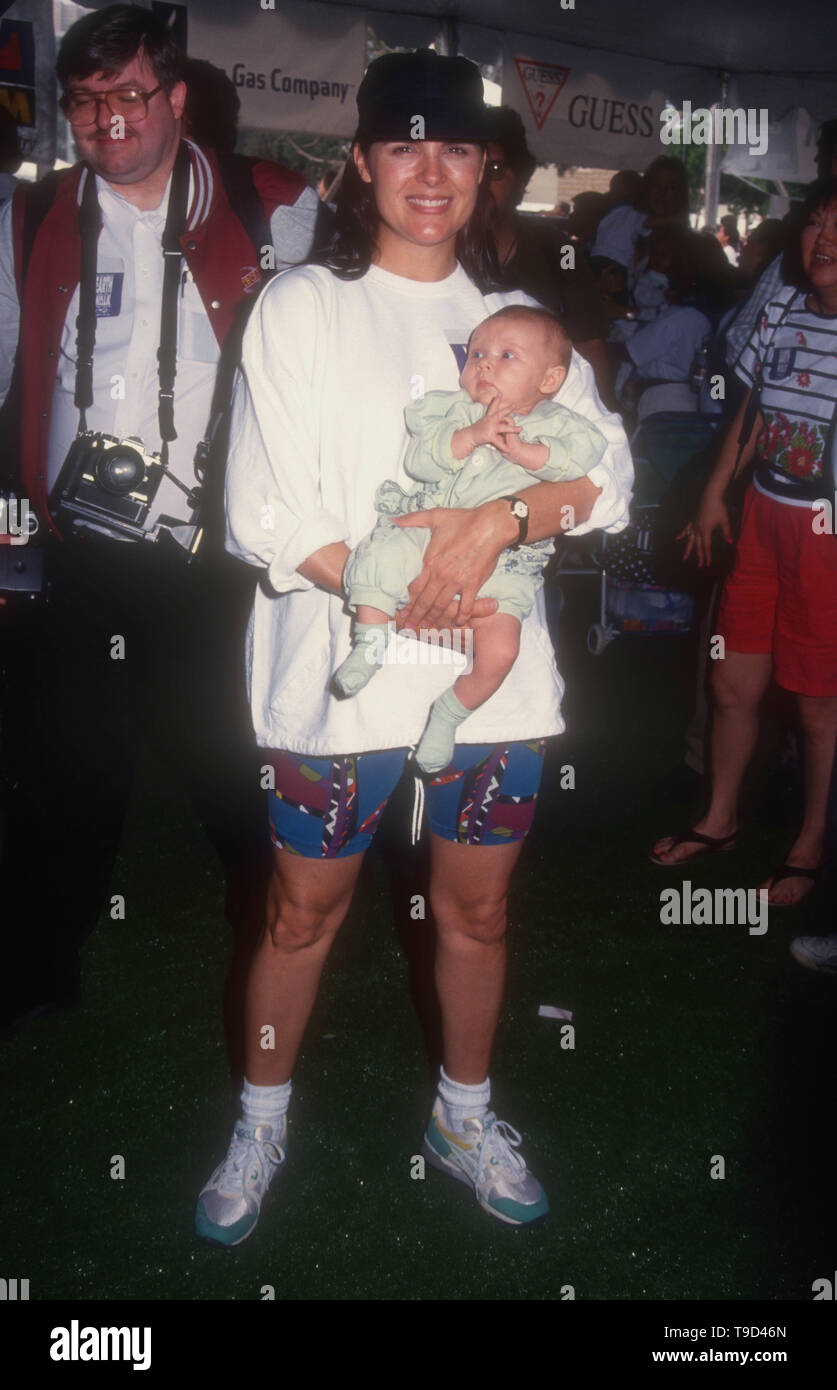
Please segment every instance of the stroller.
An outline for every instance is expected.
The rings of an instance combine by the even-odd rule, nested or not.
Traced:
[[[660,536],[660,502],[677,475],[705,450],[711,441],[717,424],[713,418],[692,414],[660,414],[650,417],[639,426],[631,442],[636,474],[636,494],[629,526],[621,533],[603,536],[601,550],[593,558],[600,575],[600,619],[587,630],[587,648],[592,655],[601,655],[618,635],[666,636],[687,634],[691,629],[694,612],[694,594],[671,587],[664,552],[672,538]]]

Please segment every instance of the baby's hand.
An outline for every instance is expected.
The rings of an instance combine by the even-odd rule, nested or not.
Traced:
[[[526,443],[519,437],[520,433],[518,428],[514,433],[507,432],[504,443],[497,446],[505,458],[518,465],[531,470],[540,470],[548,462],[549,454],[547,446],[539,443]]]
[[[489,404],[483,417],[474,423],[455,432],[452,437],[451,448],[455,458],[463,460],[481,445],[492,445],[502,452],[508,438],[519,433],[520,427],[515,424],[501,400],[498,391]]]
[[[521,427],[515,424],[498,392],[490,403],[483,418],[472,427],[478,444],[486,444],[495,447],[501,452],[505,452],[507,441],[519,435]]]

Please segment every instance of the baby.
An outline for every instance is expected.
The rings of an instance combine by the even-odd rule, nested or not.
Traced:
[[[431,533],[427,528],[399,528],[390,517],[435,507],[472,508],[491,500],[509,498],[540,481],[566,481],[584,476],[601,460],[607,442],[591,422],[552,400],[565,380],[572,344],[556,318],[545,310],[511,305],[490,316],[472,331],[459,392],[431,391],[404,412],[411,439],[403,466],[417,484],[406,493],[393,481],[386,481],[376,490],[375,507],[382,514],[373,531],[351,552],[344,569],[344,585],[353,614],[352,651],[333,676],[340,694],[353,696],[369,681],[383,660],[390,619],[409,599],[408,586],[420,572]],[[453,758],[456,727],[497,690],[512,667],[519,650],[521,622],[532,610],[544,566],[555,544],[549,539],[506,549],[479,595],[498,599],[498,611],[474,628],[472,667],[432,704],[427,725],[416,750],[416,762],[426,774],[441,771]]]

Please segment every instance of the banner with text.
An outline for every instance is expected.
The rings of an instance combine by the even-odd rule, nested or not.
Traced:
[[[364,13],[316,3],[300,4],[277,0],[277,9],[266,9],[254,2],[246,8],[230,6],[229,0],[199,0],[185,6],[171,6],[172,10],[185,8],[188,19],[188,53],[193,57],[205,59],[222,68],[236,85],[241,102],[240,125],[348,137],[356,128],[356,92],[365,67],[366,21]]]
[[[644,60],[638,60],[522,36],[507,36],[503,56],[503,100],[522,116],[532,151],[542,163],[554,162],[610,169],[635,168],[642,172],[658,154],[678,155],[679,148],[661,143],[661,111],[667,99],[676,105],[689,98],[693,106],[708,105],[718,97],[718,84],[711,73]]]
[[[763,153],[751,154],[746,146],[732,146],[723,157],[721,168],[723,172],[736,174],[744,177],[807,183],[817,177],[817,144],[818,124],[804,108],[798,106],[769,121],[764,143],[767,147]]]
[[[816,178],[819,125],[837,115],[837,75],[832,81],[807,75],[804,80],[764,74],[746,72],[730,76],[729,105],[749,109],[767,109],[769,113],[769,150],[761,159],[749,157],[746,149],[730,149],[724,159],[722,169],[746,176],[801,182],[807,182]]]
[[[56,94],[54,37],[51,0],[0,0],[0,102],[13,117],[17,125],[18,137],[24,159],[51,165],[55,155],[57,98]]]

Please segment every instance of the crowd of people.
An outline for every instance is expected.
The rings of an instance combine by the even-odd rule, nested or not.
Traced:
[[[823,876],[826,836],[833,858],[836,806],[828,807],[837,719],[833,600],[836,550],[817,523],[813,503],[834,493],[835,376],[832,370],[837,197],[837,122],[826,122],[820,137],[818,179],[785,220],[764,218],[742,240],[734,216],[724,215],[716,232],[692,229],[685,165],[668,155],[655,159],[643,175],[627,170],[613,175],[608,194],[580,193],[569,216],[557,220],[516,216],[520,230],[513,240],[514,212],[533,167],[519,116],[502,109],[495,114],[497,169],[507,169],[505,185],[491,191],[499,207],[501,261],[520,254],[519,284],[565,317],[575,348],[594,364],[600,396],[618,411],[627,429],[656,417],[716,416],[717,440],[703,495],[682,536],[684,558],[705,567],[725,544],[727,577],[706,606],[706,631],[725,640],[726,659],[713,665],[706,812],[690,827],[655,843],[651,859],[662,866],[685,864],[700,854],[729,851],[737,839],[741,783],[757,743],[759,706],[771,679],[796,695],[806,787],[803,823],[783,862],[762,883],[772,907],[790,907],[804,900]],[[817,969],[837,970],[837,937],[796,938],[791,948],[799,962]],[[577,329],[578,301],[560,304],[565,275],[542,269],[547,247],[554,268],[566,263],[567,244],[577,253],[574,290],[586,308],[585,329]],[[753,465],[738,535],[728,510],[728,490]],[[594,333],[588,327],[603,305],[608,326]]]
[[[491,1109],[490,1058],[504,990],[506,906],[512,875],[534,816],[547,739],[562,732],[561,684],[546,623],[542,570],[558,539],[626,527],[633,474],[627,431],[654,413],[715,408],[689,388],[701,352],[728,384],[717,462],[683,543],[705,562],[717,531],[732,539],[725,497],[734,473],[757,457],[719,623],[728,651],[715,679],[711,798],[705,817],[653,849],[657,864],[676,864],[735,844],[740,777],[753,748],[759,700],[771,676],[798,696],[808,778],[804,826],[768,889],[775,906],[801,901],[820,870],[837,715],[833,598],[837,549],[811,528],[811,491],[824,489],[834,429],[829,319],[837,314],[837,184],[816,185],[798,226],[763,222],[731,264],[734,243],[692,231],[684,166],[668,156],[614,178],[608,195],[580,194],[566,219],[528,217],[518,209],[535,164],[514,111],[486,108],[477,67],[424,49],[372,62],[358,90],[358,129],[345,167],[325,171],[318,195],[284,166],[234,155],[237,104],[198,100],[203,65],[187,67],[168,29],[146,9],[118,4],[83,17],[64,37],[56,69],[80,161],[0,206],[0,345],[8,496],[28,499],[45,565],[28,570],[25,594],[5,566],[1,748],[5,775],[3,1027],[8,1030],[79,997],[79,948],[105,902],[145,723],[182,774],[228,875],[227,909],[240,941],[242,1107],[228,1148],[198,1197],[197,1233],[227,1247],[251,1236],[267,1189],[286,1163],[292,1074],[324,965],[386,805],[407,766],[417,770],[417,803],[426,802],[444,1059],[421,1150],[428,1163],[469,1187],[489,1216],[526,1225],[548,1212],[548,1197],[520,1153],[521,1136]],[[403,661],[423,630],[474,634],[474,667],[435,661]],[[799,946],[799,958],[828,967],[831,947]],[[411,138],[415,111],[424,113],[424,139]],[[272,769],[266,815],[260,765]]]

